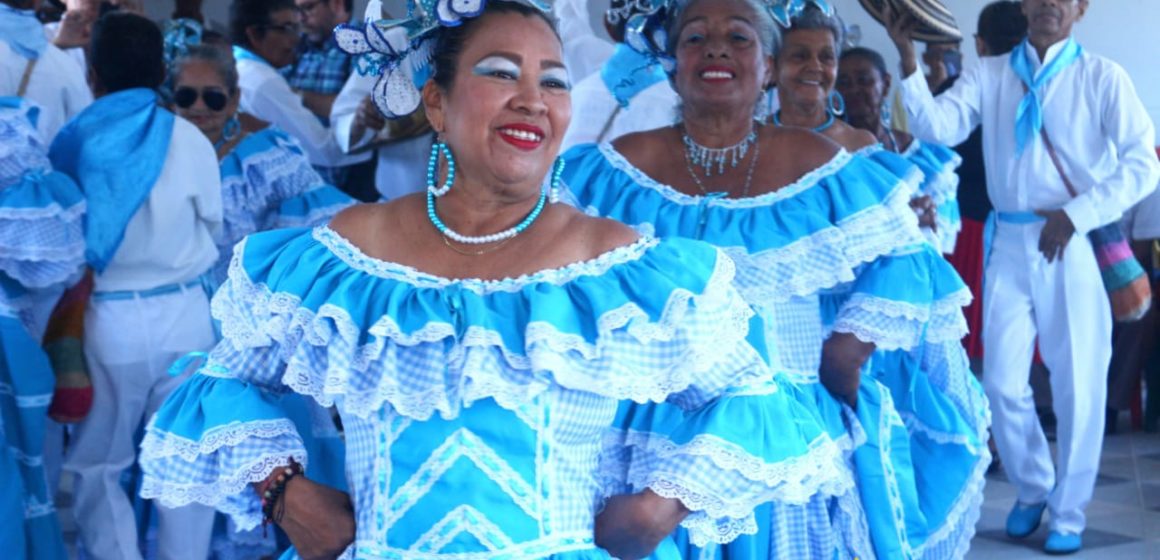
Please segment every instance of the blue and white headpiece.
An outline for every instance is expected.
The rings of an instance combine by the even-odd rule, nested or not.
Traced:
[[[671,74],[676,68],[676,61],[666,52],[668,21],[679,7],[688,4],[691,0],[635,0],[632,5],[639,10],[645,2],[649,5],[649,9],[640,11],[628,18],[625,29],[625,42],[634,49],[655,59]],[[834,15],[834,8],[825,0],[762,0],[761,2],[774,20],[783,27],[790,27],[793,18],[797,16],[811,4],[829,16]]]
[[[432,74],[432,50],[440,28],[460,26],[465,20],[481,15],[489,0],[407,0],[407,17],[401,19],[381,20],[371,18],[361,25],[341,25],[335,29],[334,34],[338,46],[346,52],[357,56],[356,69],[363,75],[377,74],[381,76],[372,91],[372,97],[380,111],[388,118],[398,118],[406,116],[417,110],[421,102],[421,89]],[[550,14],[550,5],[540,0],[491,0],[496,1],[517,1]]]

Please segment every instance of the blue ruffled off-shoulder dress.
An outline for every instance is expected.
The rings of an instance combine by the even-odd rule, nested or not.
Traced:
[[[275,126],[269,126],[245,136],[220,162],[223,203],[223,226],[215,241],[221,256],[212,273],[213,285],[219,285],[225,281],[234,245],[249,234],[272,229],[317,226],[327,222],[343,209],[358,202],[327,182],[312,168],[298,142]]]
[[[930,197],[937,210],[936,223],[937,227],[933,232],[924,227],[923,231],[929,241],[943,254],[952,254],[955,249],[958,235],[962,228],[961,215],[957,199],[959,179],[956,169],[962,164],[962,158],[952,149],[942,145],[929,143],[913,138],[908,146],[898,154],[887,151],[883,145],[875,145],[858,151],[858,155],[863,155],[875,159],[881,159],[881,153],[889,154],[891,158],[900,156],[922,172],[922,179],[915,194],[917,196],[925,195]]]
[[[924,175],[903,157],[884,151],[872,158],[841,152],[826,164],[775,192],[747,199],[688,195],[650,178],[608,144],[579,146],[566,153],[565,181],[576,205],[590,214],[616,219],[650,234],[700,239],[717,246],[737,262],[736,286],[765,320],[771,363],[800,389],[799,393],[818,414],[831,437],[844,448],[844,472],[857,483],[854,490],[831,498],[819,493],[805,503],[773,502],[763,506],[764,519],[726,546],[702,548],[699,539],[677,535],[694,546],[688,554],[716,554],[731,558],[951,558],[965,555],[982,499],[983,474],[989,462],[985,435],[989,420],[985,399],[957,343],[966,329],[959,308],[971,298],[955,272],[923,238],[908,203]],[[835,399],[817,381],[823,342],[834,331],[851,333],[879,348],[865,366],[856,410]]]
[[[174,507],[193,502],[214,505],[244,530],[261,523],[260,503],[251,485],[291,458],[309,464],[312,460],[294,423],[284,414],[284,399],[306,397],[340,411],[346,433],[346,476],[355,510],[357,538],[343,557],[375,559],[550,558],[571,560],[609,558],[594,542],[594,520],[610,488],[648,487],[665,495],[728,497],[717,504],[689,499],[690,524],[712,525],[715,516],[743,514],[778,495],[809,486],[837,484],[814,466],[841,460],[837,448],[790,388],[772,383],[763,356],[746,340],[753,312],[733,286],[735,266],[723,253],[703,242],[644,238],[584,262],[502,281],[440,278],[406,266],[371,258],[330,228],[276,230],[252,235],[238,245],[227,279],[212,301],[224,338],[198,372],[170,396],[148,426],[140,457],[145,476],[142,494]],[[682,413],[670,444],[628,449],[603,446],[621,401],[673,403]],[[633,473],[602,468],[616,461],[601,456],[627,453],[640,458]],[[741,429],[746,439],[732,443]]]
[[[83,267],[85,246],[82,225],[85,203],[79,188],[65,175],[53,172],[34,122],[38,110],[16,97],[0,97],[0,474],[0,519],[5,520],[0,532],[0,548],[6,557],[36,560],[63,560],[67,557],[58,520],[43,463],[46,423],[55,383],[52,367],[38,340],[32,318],[33,296],[40,290],[59,289],[78,279]]]

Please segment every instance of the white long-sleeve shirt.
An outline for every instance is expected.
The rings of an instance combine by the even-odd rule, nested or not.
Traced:
[[[93,102],[93,96],[86,81],[84,68],[79,66],[70,56],[50,43],[36,62],[29,79],[27,89],[23,97],[40,108],[38,128],[46,145],[50,144],[58,131],[65,123]],[[7,43],[0,41],[0,95],[16,95],[28,63],[27,59],[14,52]]]
[[[243,58],[237,61],[241,94],[240,106],[241,110],[277,126],[295,138],[302,146],[311,164],[324,167],[342,167],[365,161],[371,156],[364,153],[348,155],[343,151],[331,129],[324,125],[303,103],[300,97],[294,93],[286,79],[266,62]]]
[[[1024,85],[1011,68],[1009,56],[987,57],[965,71],[952,88],[934,99],[921,72],[916,72],[900,83],[911,133],[923,140],[955,146],[965,140],[975,127],[982,125],[988,193],[996,211],[1017,212],[1063,208],[1081,235],[1120,218],[1123,213],[1154,190],[1160,177],[1160,166],[1154,151],[1155,129],[1127,73],[1112,60],[1086,52],[1047,83],[1042,93],[1044,126],[1070,180],[1080,194],[1072,199],[1039,136],[1030,141],[1021,155],[1016,154],[1015,125],[1017,108],[1024,95]],[[1033,47],[1027,46],[1029,56],[1036,73],[1043,65]],[[1048,49],[1046,59],[1051,61],[1061,52],[1063,41]]]
[[[223,212],[220,177],[216,154],[211,143],[195,126],[180,117],[176,116],[166,158],[159,177],[146,200],[128,222],[122,241],[104,272],[95,276],[95,290],[99,292],[116,291],[139,291],[195,280],[217,263],[218,251],[214,242],[214,233],[221,227]]]

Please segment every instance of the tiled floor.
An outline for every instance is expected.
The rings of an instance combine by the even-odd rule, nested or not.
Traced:
[[[1160,560],[1160,434],[1129,433],[1105,438],[1100,472],[1093,500],[1087,509],[1088,527],[1084,534],[1084,551],[1066,558],[1078,560]],[[1035,534],[1023,540],[1008,539],[1004,530],[1005,518],[1015,499],[1015,490],[1001,471],[989,476],[985,492],[986,498],[968,560],[1006,560],[1048,557],[1041,550],[1047,534],[1046,521]]]

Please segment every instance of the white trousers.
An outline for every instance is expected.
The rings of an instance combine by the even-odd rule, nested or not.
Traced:
[[[1077,533],[1085,528],[1084,509],[1091,499],[1100,462],[1105,418],[1106,381],[1111,352],[1112,315],[1093,250],[1087,237],[1076,235],[1070,241],[1061,260],[1049,264],[1037,248],[1043,224],[1011,224],[999,222],[985,276],[983,335],[985,349],[983,383],[992,407],[993,434],[1008,477],[1016,487],[1019,501],[1026,504],[1048,502],[1052,530]],[[1041,357],[1049,371],[1054,410],[1057,421],[1057,468],[1053,464],[1048,444],[1038,419],[1028,378],[1037,335]]]
[[[97,560],[139,560],[138,532],[131,502],[120,482],[122,473],[136,460],[135,433],[147,422],[167,397],[185,378],[168,376],[169,365],[188,352],[208,350],[215,342],[207,297],[199,287],[144,299],[90,302],[85,319],[85,351],[94,391],[93,406],[87,418],[76,426],[63,468],[74,474],[74,516],[88,557]],[[214,510],[198,505],[172,509],[158,506],[158,558],[162,560],[202,560],[209,556]]]

